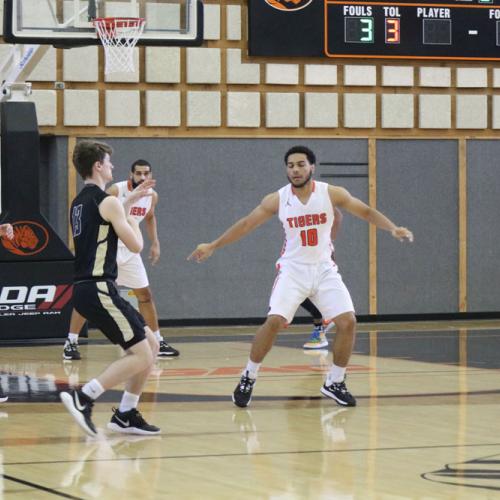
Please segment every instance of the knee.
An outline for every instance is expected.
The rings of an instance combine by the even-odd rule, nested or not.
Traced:
[[[352,313],[344,313],[333,320],[337,328],[337,331],[354,332],[357,324],[355,315]]]
[[[274,332],[278,332],[283,329],[286,325],[287,321],[283,317],[276,315],[271,315],[266,319],[266,323],[269,328],[270,329]]]
[[[144,362],[145,366],[152,366],[156,359],[159,349],[159,343],[154,334],[146,326],[146,337],[149,348],[145,349],[144,356]]]
[[[138,357],[138,366],[140,370],[141,371],[142,371],[152,366],[154,362],[153,354],[152,350],[148,347],[148,348],[142,350],[140,353],[135,353]]]
[[[159,341],[155,338],[150,341],[150,346],[153,359],[152,360],[152,364],[155,361],[159,351]]]
[[[135,290],[134,293],[139,303],[148,303],[152,302],[152,294],[150,289],[148,288],[144,288],[146,289]]]

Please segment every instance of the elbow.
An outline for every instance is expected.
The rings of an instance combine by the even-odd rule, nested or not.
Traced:
[[[143,248],[143,244],[141,241],[137,240],[136,241],[128,242],[130,243],[126,244],[127,247],[130,252],[135,253],[137,254],[141,252]]]
[[[143,245],[140,243],[135,244],[137,245],[133,245],[133,248],[129,248],[129,250],[133,253],[140,254],[143,249]]]
[[[369,222],[372,223],[375,219],[375,217],[376,211],[372,208],[371,207],[367,209],[364,214],[364,219]]]

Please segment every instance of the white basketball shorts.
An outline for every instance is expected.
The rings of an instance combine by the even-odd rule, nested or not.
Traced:
[[[118,270],[117,283],[118,285],[133,289],[138,289],[148,287],[149,283],[145,267],[140,254],[131,252],[125,247],[119,245],[117,253],[117,262]]]
[[[333,261],[324,262],[317,264],[299,264],[285,261],[278,264],[278,272],[270,298],[270,306],[268,315],[278,315],[284,317],[290,325],[300,304],[307,298],[311,300],[321,313],[325,321],[329,321],[346,312],[355,312],[351,297]]]

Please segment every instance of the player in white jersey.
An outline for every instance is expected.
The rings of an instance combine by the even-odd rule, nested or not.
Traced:
[[[198,245],[188,258],[201,262],[210,257],[215,250],[241,239],[275,215],[279,217],[285,231],[285,242],[282,254],[277,263],[278,273],[271,295],[268,316],[265,322],[257,331],[253,341],[247,365],[233,394],[233,402],[240,407],[246,407],[250,403],[253,389],[261,363],[270,350],[279,331],[291,322],[297,309],[308,296],[321,312],[324,318],[335,323],[336,331],[333,347],[333,363],[320,392],[343,406],[356,406],[356,401],[345,386],[345,373],[354,345],[356,321],[351,298],[331,258],[332,249],[331,234],[335,206],[390,232],[395,239],[413,241],[413,234],[406,228],[397,226],[381,213],[350,194],[346,189],[312,180],[316,161],[314,153],[304,146],[295,146],[285,154],[286,173],[290,183],[278,191],[267,195],[253,211],[238,221],[214,241]]]
[[[160,343],[158,358],[179,356],[179,351],[167,343],[160,333],[157,313],[144,264],[140,254],[130,252],[122,242],[118,240],[117,264],[118,268],[117,285],[132,289],[137,298],[140,312]],[[158,238],[155,210],[158,200],[158,195],[154,190],[152,196],[144,197],[135,202],[130,208],[129,215],[139,223],[145,220],[146,230],[151,244],[149,257],[153,266],[158,262],[160,255],[160,246]],[[106,193],[116,196],[123,203],[130,194],[139,184],[151,178],[151,164],[145,160],[139,159],[132,164],[130,178],[124,181],[113,184]],[[63,358],[67,361],[82,359],[78,349],[78,336],[86,320],[73,309],[70,325],[70,331],[64,346]]]

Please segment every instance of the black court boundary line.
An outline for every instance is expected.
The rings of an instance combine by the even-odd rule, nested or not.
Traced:
[[[356,400],[381,401],[414,398],[426,398],[431,399],[445,397],[459,397],[463,396],[476,397],[500,394],[500,389],[459,392],[453,392],[410,394],[390,394],[373,396],[369,395],[356,395]],[[177,393],[154,393],[143,393],[143,397],[149,395],[155,398],[155,402],[160,403],[183,403],[226,402],[230,401],[230,395],[197,395]],[[252,402],[271,403],[286,401],[318,401],[327,400],[323,395],[315,395],[311,396],[252,396]]]
[[[143,392],[143,402],[170,403],[174,404],[179,403],[226,403],[230,401],[230,394],[194,394],[163,392]],[[365,400],[382,401],[413,398],[424,398],[431,399],[443,397],[459,397],[463,396],[476,397],[500,394],[500,388],[484,390],[431,393],[386,394],[373,396],[368,394],[362,395],[356,395],[356,400]],[[300,396],[285,396],[254,396],[252,401],[259,401],[263,403],[275,403],[285,401],[318,401],[325,400],[324,396],[320,395]],[[118,402],[121,392],[112,388],[99,398],[99,403],[113,403]],[[50,403],[59,404],[59,401],[50,400],[44,401],[19,398],[15,393],[10,398],[11,404],[29,404],[45,402]],[[284,375],[272,375],[265,378],[277,381],[289,378],[299,374]],[[193,378],[193,380],[202,380],[208,382],[220,381],[220,379],[212,378]],[[188,379],[177,378],[170,381],[185,381]],[[441,370],[434,373],[443,373]],[[315,374],[307,374],[307,376],[312,376]],[[409,374],[413,374],[413,372],[405,372]],[[224,377],[225,380],[230,377]]]
[[[422,335],[429,335],[439,332],[440,336],[435,338],[445,338],[449,336],[456,335],[459,330],[463,329],[475,331],[474,336],[495,336],[500,327],[496,325],[467,326],[453,325],[453,329],[436,326],[432,328],[420,329],[416,328],[412,329],[405,325],[403,328],[385,330],[377,328],[373,328],[379,335],[383,335],[385,340],[392,340],[391,335],[396,339],[400,339],[398,335],[403,334],[407,337],[413,335],[409,338],[418,338]],[[171,343],[188,344],[204,342],[252,342],[256,332],[246,333],[233,332],[224,334],[188,335],[183,337],[180,333],[170,336]],[[41,347],[58,345],[63,346],[65,338],[29,339],[0,339],[0,347],[19,347],[26,346]],[[276,345],[285,341],[295,341],[302,336],[307,336],[307,332],[292,332],[282,331],[279,335]],[[79,339],[79,345],[111,345],[103,335],[98,338],[83,338]],[[368,342],[369,338],[363,338],[371,332],[368,325],[358,324],[357,341]],[[354,351],[353,354],[363,354],[365,353]],[[214,327],[209,325],[201,325],[205,327]],[[226,327],[229,325],[216,325],[222,327]],[[176,358],[162,358],[166,359],[178,359]],[[241,325],[231,325],[236,327]]]
[[[500,446],[500,443],[449,444],[420,446],[387,447],[375,448],[332,449],[306,450],[298,450],[250,453],[246,452],[236,453],[207,454],[197,455],[181,455],[140,457],[140,460],[160,460],[183,459],[221,458],[234,457],[274,456],[334,453],[382,452],[391,451],[427,450],[436,449],[465,448]],[[51,465],[75,463],[81,462],[81,460],[55,460],[51,461],[23,462],[16,462],[4,463],[4,466],[35,465]],[[135,461],[138,457],[124,457],[120,458],[109,458],[85,460],[84,463],[114,462],[125,461]],[[77,497],[68,497],[71,498],[79,498]]]
[[[378,314],[356,315],[358,323],[391,322],[409,322],[426,321],[449,320],[468,320],[491,319],[500,319],[500,311],[486,311],[482,312],[432,313],[406,314]],[[259,326],[265,321],[266,317],[252,317],[250,318],[221,318],[159,319],[160,327],[203,326]],[[294,324],[311,324],[311,319],[307,317],[298,317],[294,319]]]
[[[7,480],[22,484],[22,485],[29,486],[36,489],[58,496],[65,498],[77,500],[84,500],[83,497],[79,497],[64,493],[58,491],[41,485],[5,474],[2,474],[3,478]],[[45,462],[38,462],[42,464]]]
[[[492,491],[499,491],[500,487],[497,487],[485,485],[479,485],[469,484],[457,482],[453,483],[454,482],[441,481],[427,477],[425,476],[430,474],[428,473],[424,473],[420,475],[421,479],[438,484],[442,484],[450,486],[466,488],[484,489]]]
[[[457,481],[465,477],[460,474],[452,475],[457,465],[471,465],[475,462],[480,461],[484,461],[500,455],[497,453],[488,456],[457,463],[446,464],[444,469],[422,473],[421,478],[430,482],[434,482],[440,484],[480,489],[485,489],[499,491],[500,487],[485,485],[479,485],[446,481],[441,481],[427,476],[433,474],[445,473],[441,477],[455,478]],[[480,476],[474,475],[474,479]],[[448,471],[451,474],[446,474]],[[471,477],[469,474],[467,477]]]

